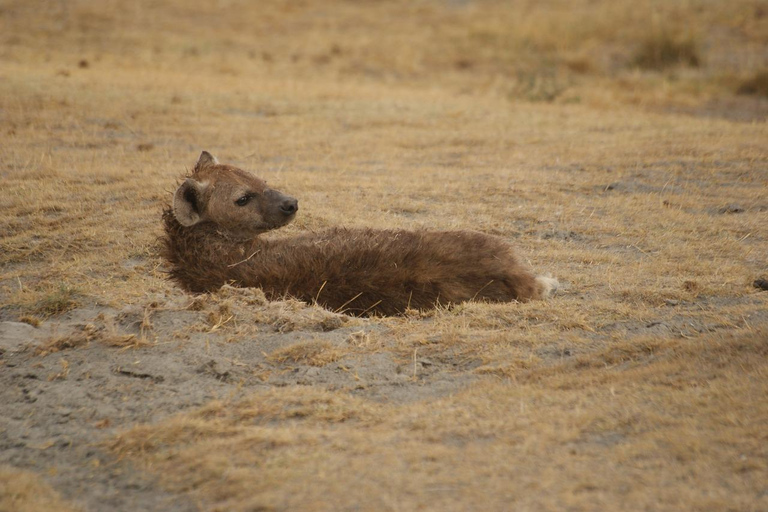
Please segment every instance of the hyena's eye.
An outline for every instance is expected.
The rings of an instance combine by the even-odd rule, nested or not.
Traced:
[[[235,204],[239,206],[244,206],[250,201],[251,197],[250,195],[244,195],[235,201]]]

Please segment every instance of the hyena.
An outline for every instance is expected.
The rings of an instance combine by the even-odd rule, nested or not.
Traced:
[[[172,205],[165,210],[163,216],[165,230],[163,255],[170,265],[170,277],[186,290],[193,292],[211,292],[226,284],[239,287],[260,287],[270,300],[289,296],[308,302],[315,302],[329,309],[354,315],[398,315],[409,309],[421,310],[473,300],[493,302],[523,301],[547,297],[559,285],[554,278],[534,275],[522,265],[509,245],[497,237],[471,231],[384,230],[339,228],[287,237],[264,237],[260,235],[290,223],[298,213],[298,200],[266,185],[266,181],[234,166],[219,163],[210,153],[203,151],[192,171],[175,192]]]

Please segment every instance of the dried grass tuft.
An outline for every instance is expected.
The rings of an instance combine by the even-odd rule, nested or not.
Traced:
[[[91,323],[80,325],[71,333],[61,336],[54,336],[41,344],[35,349],[35,355],[44,356],[49,354],[84,346],[93,341],[109,346],[124,349],[135,349],[155,344],[147,338],[143,329],[139,335],[131,333],[127,334],[121,333],[119,328],[115,323],[113,319],[102,314],[98,314]]]
[[[768,98],[768,69],[764,69],[754,73],[752,76],[742,81],[738,86],[736,90],[737,94],[759,96]]]
[[[290,346],[278,349],[269,354],[268,359],[274,363],[285,364],[300,364],[321,367],[340,359],[347,353],[343,348],[337,347],[326,341],[313,340],[311,341],[300,342]]]
[[[55,336],[44,342],[35,349],[34,353],[39,356],[43,356],[69,349],[77,348],[85,345],[96,337],[97,329],[93,324],[88,324],[82,326],[74,332],[63,336]]]
[[[702,63],[699,43],[691,36],[673,35],[669,30],[661,30],[652,33],[641,42],[632,59],[633,64],[642,68],[652,70],[662,70],[669,67],[681,65],[693,67],[699,67]]]
[[[0,469],[0,510],[11,512],[48,512],[53,510],[63,512],[77,512],[83,509],[63,499],[40,475],[27,471],[23,471],[3,465]]]
[[[80,299],[81,294],[78,288],[65,284],[60,284],[38,300],[31,309],[32,313],[36,315],[48,316],[60,314],[73,309],[80,305]]]
[[[38,317],[31,315],[24,315],[19,318],[19,321],[30,325],[34,327],[38,327],[41,325],[42,319]]]

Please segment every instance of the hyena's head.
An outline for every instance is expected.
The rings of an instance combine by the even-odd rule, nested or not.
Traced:
[[[187,227],[206,222],[215,224],[218,230],[234,238],[243,239],[251,238],[261,233],[284,226],[293,220],[298,209],[298,200],[268,187],[266,182],[247,172],[229,165],[220,164],[216,158],[204,150],[196,163],[193,174],[185,180],[174,194],[173,205],[173,214],[180,224]]]

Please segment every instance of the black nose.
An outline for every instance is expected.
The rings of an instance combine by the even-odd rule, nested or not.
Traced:
[[[282,213],[287,216],[292,215],[296,213],[298,209],[298,199],[287,199],[281,204],[279,208]]]

